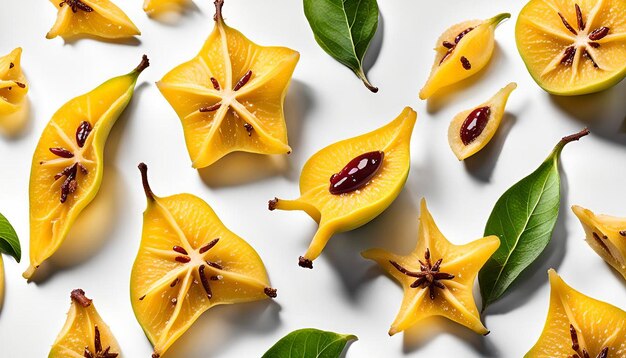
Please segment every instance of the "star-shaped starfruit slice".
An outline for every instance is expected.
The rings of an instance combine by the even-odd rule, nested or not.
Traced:
[[[546,358],[563,357],[586,358],[613,358],[626,356],[626,311],[607,303],[592,298],[577,291],[565,283],[553,269],[548,271],[551,289],[549,311],[543,331],[538,341],[525,356],[525,358]]]
[[[22,49],[18,47],[6,55],[0,58],[0,129],[8,133],[13,133],[18,129],[22,123],[23,111],[26,107],[26,95],[28,91],[28,84],[25,77],[22,72],[21,63],[21,59]]]
[[[314,154],[305,164],[300,177],[300,198],[293,200],[287,200],[275,198],[269,201],[269,210],[302,210],[319,223],[319,227],[306,253],[299,258],[299,266],[312,269],[312,261],[318,257],[334,233],[351,230],[366,224],[385,210],[396,198],[404,186],[409,172],[410,162],[410,140],[417,116],[413,109],[406,107],[398,117],[388,124],[369,133],[332,144]]]
[[[141,34],[139,30],[124,12],[112,2],[108,0],[49,0],[58,10],[56,22],[46,36],[46,38],[51,39],[60,36],[64,38],[71,38],[77,35],[88,35],[108,39],[112,39],[129,38]]]
[[[363,257],[376,261],[385,271],[401,284],[404,290],[404,298],[399,312],[389,331],[390,335],[406,330],[421,320],[433,316],[443,316],[468,328],[477,333],[485,335],[490,333],[481,322],[473,295],[473,286],[478,272],[500,245],[500,240],[495,236],[488,236],[463,245],[454,245],[445,238],[435,223],[423,198],[421,204],[417,246],[410,254],[403,256],[391,253],[381,249],[371,249],[362,253]]]
[[[287,139],[287,131],[283,110],[283,102],[291,77],[299,58],[299,53],[284,47],[263,47],[255,44],[238,31],[227,26],[224,22],[221,10],[224,1],[216,0],[215,27],[199,53],[195,58],[174,68],[157,83],[159,89],[181,119],[188,151],[194,168],[202,168],[210,165],[229,153],[239,151],[266,154],[285,154],[291,151]]]
[[[208,204],[192,194],[180,194],[167,197],[157,197],[149,187],[147,175],[147,166],[141,162],[139,167],[148,204],[145,212],[141,243],[131,274],[131,302],[136,317],[154,348],[153,358],[159,357],[188,329],[203,312],[216,305],[246,302],[276,297],[276,290],[270,287],[268,278],[263,262],[257,253],[248,243],[226,228]]]

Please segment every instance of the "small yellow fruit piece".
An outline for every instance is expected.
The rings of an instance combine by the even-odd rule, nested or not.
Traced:
[[[29,192],[30,216],[30,266],[22,275],[29,280],[42,262],[50,257],[59,247],[67,235],[72,225],[81,212],[95,197],[99,189],[103,175],[103,154],[105,142],[112,127],[131,99],[138,76],[149,64],[145,55],[138,67],[126,75],[112,78],[90,92],[69,101],[56,112],[44,130],[34,153],[31,168]]]
[[[6,56],[0,57],[0,129],[9,134],[16,132],[20,128],[23,122],[27,108],[26,97],[29,87],[25,77],[22,72],[21,63],[21,59],[22,49],[18,47]]]
[[[369,133],[332,144],[313,155],[305,164],[300,177],[300,198],[294,200],[274,199],[269,202],[269,210],[303,210],[320,225],[305,255],[300,257],[299,266],[312,269],[312,261],[318,257],[334,233],[351,230],[366,224],[385,210],[396,198],[404,186],[409,172],[410,162],[410,140],[417,116],[412,108],[406,107],[400,115],[390,123]],[[383,157],[374,175],[367,180],[362,187],[339,195],[331,193],[330,177],[341,172],[346,165],[361,155],[382,151]]]
[[[0,256],[0,309],[2,308],[4,300],[5,282],[4,264],[3,261],[1,254]]]
[[[198,55],[190,61],[180,65],[164,76],[157,86],[181,119],[188,151],[194,168],[207,167],[227,154],[236,151],[269,154],[289,154],[291,150],[287,143],[287,131],[283,111],[283,102],[292,74],[299,59],[299,53],[285,47],[264,47],[255,44],[238,31],[227,26],[224,22],[221,10],[224,1],[216,0],[215,27]]]
[[[487,145],[493,137],[500,125],[510,93],[517,87],[517,83],[510,83],[485,102],[471,109],[462,112],[456,115],[449,126],[448,135],[449,145],[456,156],[459,160],[463,160],[475,154]]]
[[[64,326],[57,338],[49,353],[48,358],[61,358],[76,357],[99,358],[112,358],[121,357],[121,350],[115,338],[109,328],[99,315],[91,299],[87,298],[84,291],[80,289],[76,289],[71,292],[71,306]]]
[[[524,358],[584,357],[609,358],[626,356],[626,312],[614,306],[587,296],[575,290],[566,284],[552,268],[548,272],[551,286],[550,305],[544,328],[537,342]]]
[[[550,93],[558,95],[578,95],[591,93],[603,90],[616,84],[626,76],[626,0],[530,0],[520,12],[515,29],[517,48],[530,74],[540,87]]]
[[[626,279],[626,218],[621,218],[602,214],[598,215],[589,210],[579,206],[573,206],[572,209],[581,222],[586,234],[586,241],[592,248],[600,256]]]
[[[404,298],[399,312],[389,331],[390,336],[405,330],[417,322],[431,316],[443,316],[468,328],[477,333],[485,335],[490,333],[481,322],[473,295],[474,282],[480,269],[501,244],[497,236],[488,236],[463,245],[453,245],[441,233],[427,208],[426,201],[422,199],[421,204],[417,247],[408,255],[402,256],[388,252],[382,249],[371,249],[362,253],[363,257],[376,261],[385,271],[401,284],[404,290]]]
[[[503,13],[485,21],[477,20],[466,21],[452,26],[441,35],[435,46],[436,55],[429,78],[418,96],[423,100],[427,99],[440,89],[458,82],[475,74],[487,65],[493,54],[495,45],[494,32],[500,22],[510,17],[509,13]]]
[[[47,40],[60,36],[66,39],[79,35],[88,35],[108,39],[112,39],[129,38],[141,34],[139,30],[123,11],[109,0],[49,0],[58,10],[56,22],[46,36]]]
[[[270,287],[268,278],[263,262],[257,253],[248,243],[226,228],[208,204],[192,194],[180,194],[167,197],[157,197],[150,188],[147,176],[147,166],[141,162],[139,167],[148,204],[144,217],[141,243],[131,274],[131,303],[136,317],[154,348],[153,357],[160,357],[195,321],[203,312],[216,305],[246,302],[276,297],[276,290]]]
[[[171,11],[180,11],[191,0],[145,0],[143,7],[144,12],[151,16]]]

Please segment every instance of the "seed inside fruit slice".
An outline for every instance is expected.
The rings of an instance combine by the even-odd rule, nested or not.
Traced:
[[[136,317],[154,348],[153,357],[159,357],[188,329],[203,312],[216,305],[253,301],[276,297],[276,290],[270,287],[266,271],[261,258],[249,244],[225,227],[207,203],[192,194],[180,194],[167,197],[158,197],[151,190],[148,182],[146,165],[142,163],[139,167],[148,204],[144,217],[141,243],[131,274],[131,303]]]
[[[532,77],[545,91],[559,95],[578,95],[600,91],[614,85],[626,76],[626,3],[622,0],[596,0],[584,1],[562,0],[531,0],[521,11],[516,24],[516,38],[518,50]]]

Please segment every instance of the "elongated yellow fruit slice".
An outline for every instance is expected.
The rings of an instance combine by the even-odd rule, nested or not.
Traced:
[[[6,55],[0,58],[0,129],[8,134],[14,134],[23,126],[27,112],[27,103],[26,98],[29,88],[28,83],[22,71],[21,62],[22,49],[18,47]]]

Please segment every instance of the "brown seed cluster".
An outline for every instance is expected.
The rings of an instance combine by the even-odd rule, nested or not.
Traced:
[[[578,30],[575,29],[560,12],[558,14],[563,24],[568,31],[574,35],[578,36],[579,31],[585,31],[586,25],[584,21],[582,12],[578,4],[575,4],[575,8]],[[605,37],[610,33],[610,28],[602,26],[595,29],[588,34],[588,40],[587,45],[593,48],[598,48],[601,46],[597,41]],[[566,48],[561,59],[560,63],[566,66],[572,66],[573,64],[577,49],[576,47],[572,45]],[[592,56],[584,47],[582,50],[582,56],[590,60],[595,68],[598,68],[598,65]]]
[[[443,56],[439,63],[440,66],[450,55],[454,50],[460,41],[467,33],[471,32],[474,28],[475,27],[469,27],[461,32],[455,37],[454,42],[454,43],[448,42],[450,41],[443,41],[442,44],[447,50],[446,54]]]
[[[66,6],[70,7],[73,12],[73,13],[77,13],[78,10],[81,10],[85,12],[91,12],[94,10],[91,7],[79,0],[64,0],[59,3],[59,7],[63,7],[63,5],[68,5]]]
[[[251,78],[253,73],[249,69],[237,82],[233,88],[233,91],[237,91],[247,84]],[[214,112],[221,108],[222,104],[221,102],[218,102],[208,106],[201,107],[197,110],[201,113]],[[221,87],[219,81],[215,78],[211,76],[210,81],[213,87],[217,91],[221,91]],[[248,134],[248,136],[251,136],[254,129],[252,125],[246,122],[244,123],[244,127]]]
[[[394,261],[389,261],[398,271],[408,276],[416,278],[416,280],[409,286],[412,288],[428,288],[431,300],[434,300],[436,296],[434,288],[445,289],[445,285],[440,281],[445,280],[451,280],[456,276],[446,273],[440,272],[440,268],[443,258],[437,260],[434,265],[432,264],[430,250],[427,248],[425,252],[425,262],[419,260],[420,266],[420,272],[410,271]]]
[[[570,334],[572,342],[572,350],[576,353],[567,358],[591,358],[591,357],[587,350],[584,348],[581,349],[578,339],[578,335],[576,329],[571,323],[569,328]],[[601,352],[596,355],[596,358],[607,358],[608,356],[609,347],[606,347],[601,350]]]

